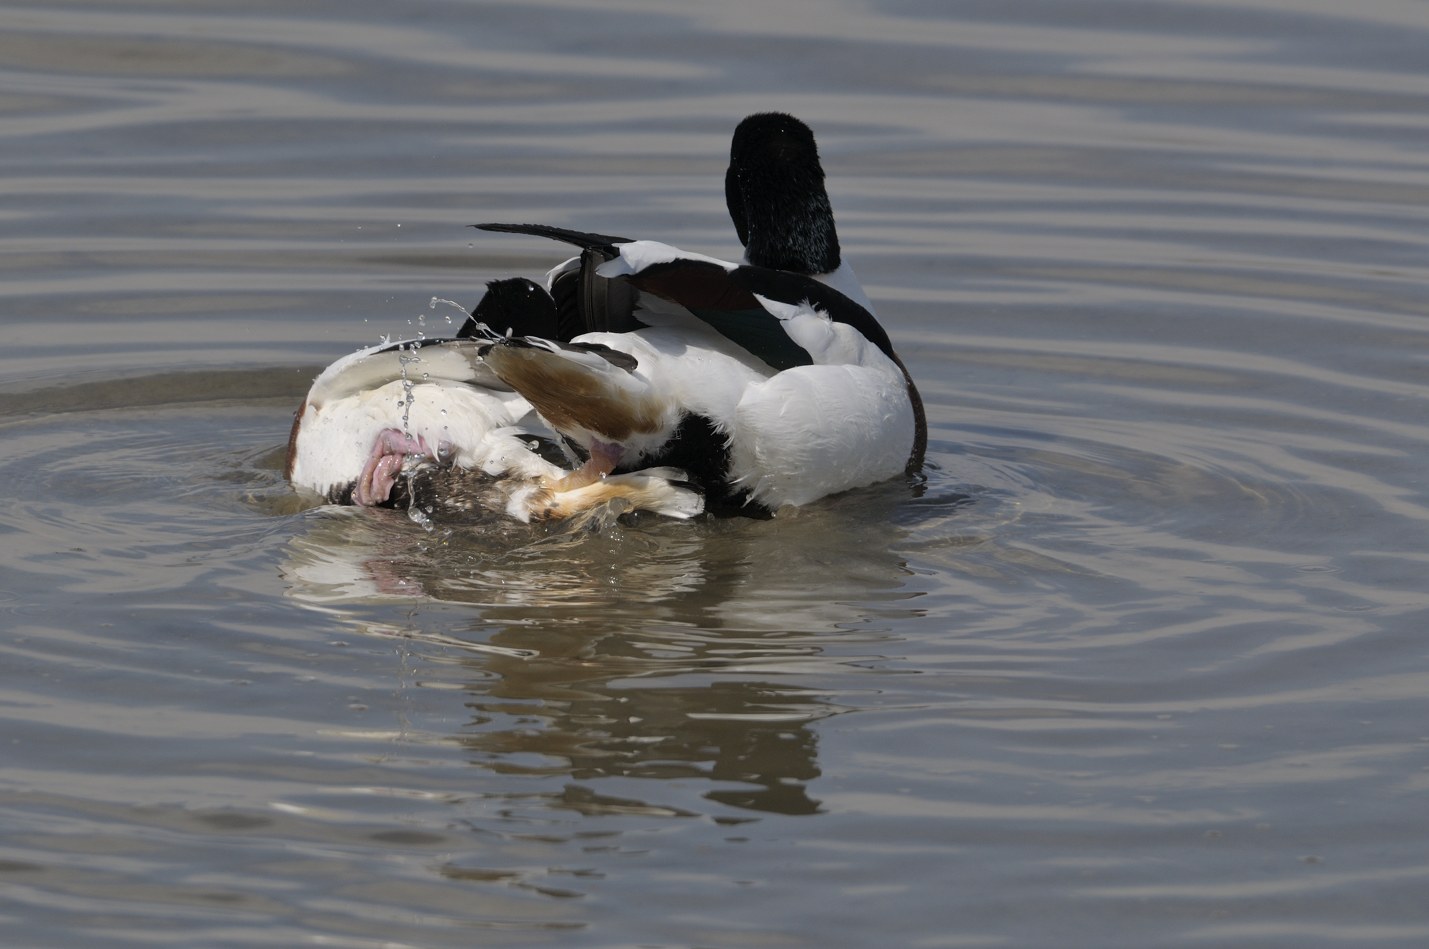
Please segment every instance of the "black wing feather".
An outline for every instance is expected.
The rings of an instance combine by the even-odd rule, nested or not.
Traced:
[[[547,238],[574,245],[583,249],[599,249],[607,252],[606,260],[616,256],[614,245],[631,242],[625,238],[540,224],[483,223],[471,226],[486,231],[522,234]]]

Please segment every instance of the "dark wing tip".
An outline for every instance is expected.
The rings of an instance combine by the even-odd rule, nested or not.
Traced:
[[[556,353],[561,351],[593,355],[602,359],[613,367],[632,373],[638,369],[639,363],[636,357],[601,343],[574,343],[533,336],[514,336],[495,341],[492,345],[514,349],[525,349]]]
[[[604,344],[594,343],[587,343],[580,346],[583,350],[598,356],[602,358],[613,366],[633,374],[639,367],[638,360],[634,356],[612,348]]]
[[[476,229],[494,232],[523,234],[557,240],[585,249],[599,249],[611,256],[615,256],[614,245],[631,242],[625,238],[609,235],[538,224],[488,222],[472,225]]]

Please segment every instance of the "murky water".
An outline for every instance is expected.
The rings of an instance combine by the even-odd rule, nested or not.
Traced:
[[[1429,941],[1429,412],[1429,4],[1398,2],[768,2],[676,6],[640,2],[231,4],[129,0],[0,8],[0,482],[7,500],[0,521],[0,936],[10,946],[871,946],[1422,945]],[[507,526],[423,529],[399,513],[305,508],[278,471],[292,409],[321,365],[385,334],[442,333],[452,312],[431,297],[473,302],[486,278],[543,270],[550,248],[464,228],[477,220],[529,220],[660,238],[715,254],[738,252],[721,200],[728,134],[741,115],[768,107],[794,111],[818,131],[845,246],[924,391],[933,431],[929,482],[860,491],[769,522],[674,523],[646,517],[591,533]]]

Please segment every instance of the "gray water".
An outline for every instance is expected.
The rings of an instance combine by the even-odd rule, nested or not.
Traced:
[[[46,2],[0,8],[0,436],[0,942],[7,946],[679,947],[1414,946],[1429,944],[1429,431],[1429,5],[1415,0],[937,2],[933,0],[658,2]],[[438,334],[489,278],[541,272],[559,252],[538,241],[466,230],[476,220],[528,220],[662,239],[711,254],[738,254],[721,195],[730,129],[748,111],[794,111],[818,132],[845,245],[928,401],[932,441],[928,482],[858,491],[768,522],[635,520],[595,532],[415,524],[401,513],[315,508],[288,490],[279,470],[292,410],[321,365],[386,335]]]

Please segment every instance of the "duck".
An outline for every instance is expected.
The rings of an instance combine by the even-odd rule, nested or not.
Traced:
[[[294,417],[285,470],[294,486],[331,502],[370,507],[412,505],[419,490],[440,503],[500,512],[521,521],[571,517],[609,503],[684,519],[706,512],[765,516],[846,490],[920,472],[926,449],[926,423],[919,392],[842,253],[813,134],[806,124],[785,113],[759,113],[745,118],[735,130],[725,182],[726,205],[745,254],[737,264],[652,241],[531,224],[483,224],[481,229],[559,240],[580,251],[548,272],[544,287],[523,277],[495,280],[455,337],[385,342],[339,359],[320,374]]]
[[[517,313],[527,326],[542,310],[525,298],[535,293],[549,302],[549,294],[526,279],[493,280],[475,311],[455,336],[389,341],[340,357],[317,376],[295,414],[286,449],[285,476],[294,487],[327,503],[370,507],[442,508],[442,514],[496,514],[524,522],[568,519],[600,510],[645,511],[684,520],[703,512],[703,496],[689,482],[685,473],[666,466],[599,479],[571,478],[571,460],[560,451],[557,437],[534,413],[529,402],[491,371],[483,356]]]
[[[704,491],[707,510],[765,516],[840,492],[921,472],[926,451],[926,417],[917,387],[842,253],[813,133],[801,120],[776,111],[747,116],[735,129],[725,184],[726,205],[745,254],[735,263],[665,244],[537,224],[484,223],[478,229],[558,240],[580,251],[549,271],[544,289],[532,283],[509,318],[509,332],[491,341],[483,356],[486,367],[527,402],[583,462],[569,477],[586,484],[648,467],[677,467]]]

